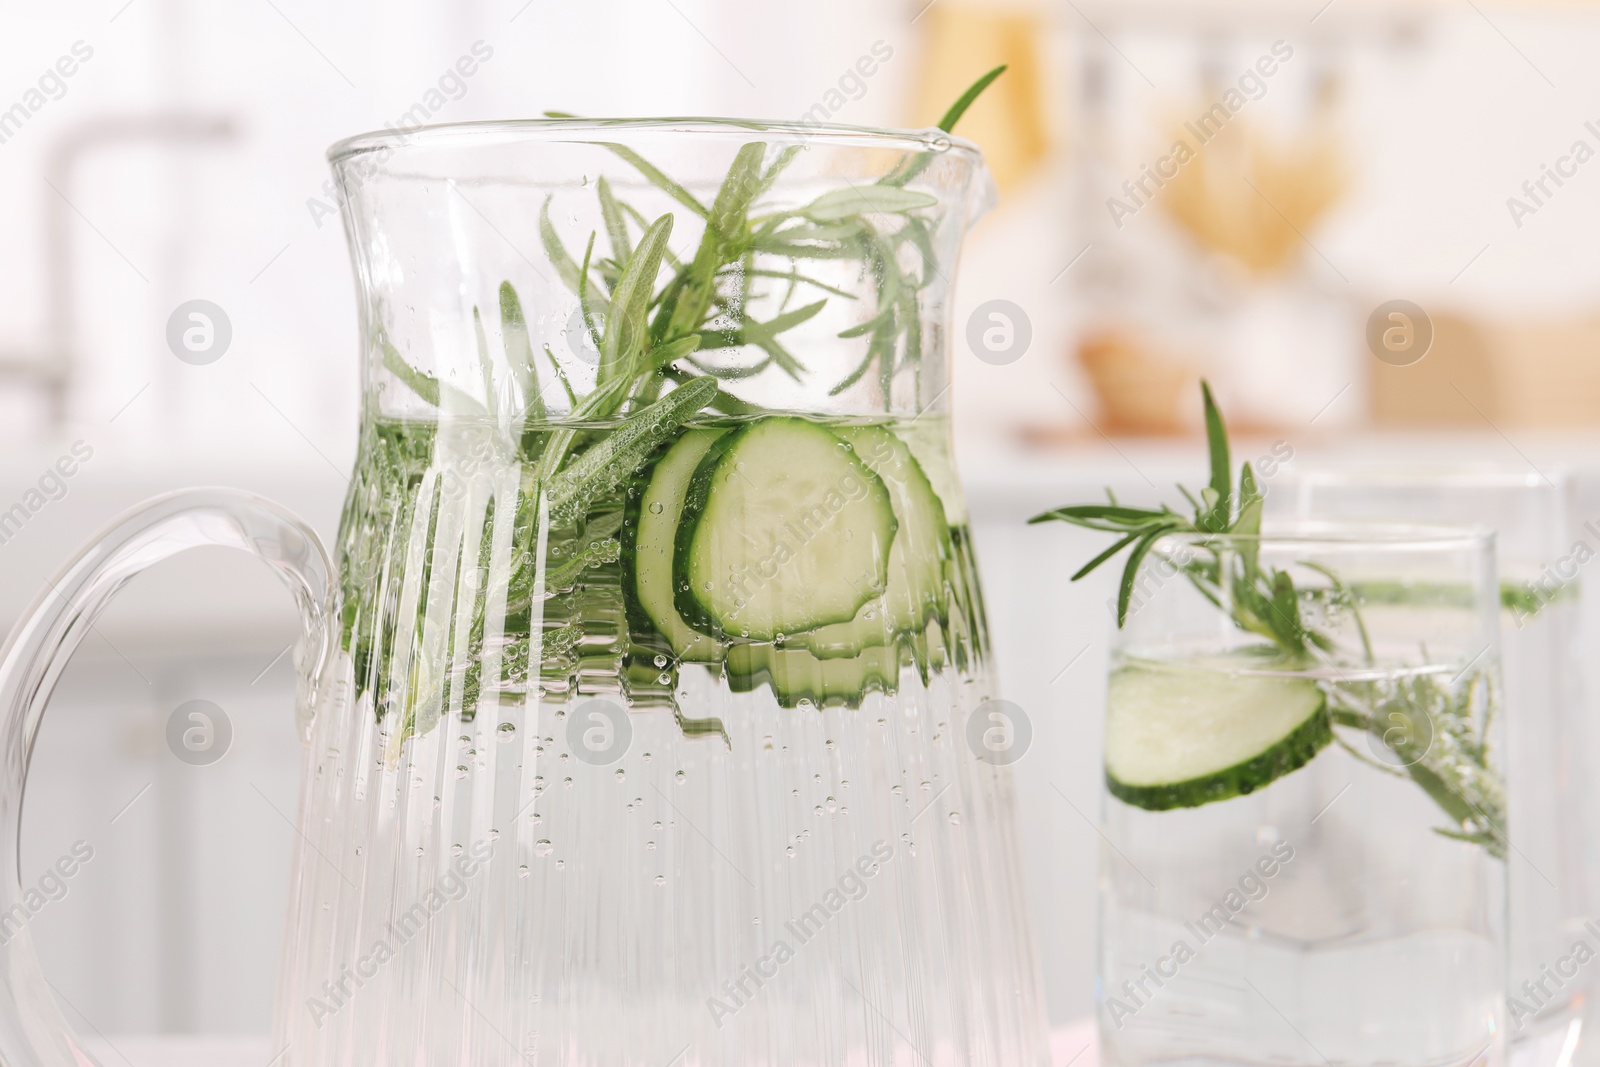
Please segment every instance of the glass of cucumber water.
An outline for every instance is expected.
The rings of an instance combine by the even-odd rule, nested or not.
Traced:
[[[292,584],[306,613],[301,706],[306,765],[274,1045],[280,1067],[421,1064],[1009,1064],[1044,1067],[1050,1055],[1035,952],[1022,899],[1009,761],[968,741],[994,695],[985,622],[947,425],[951,284],[962,235],[993,198],[980,152],[949,132],[982,81],[933,130],[901,131],[689,119],[478,123],[359,135],[330,150],[356,269],[364,390],[358,447],[331,566],[310,530],[262,500],[218,491],[177,494],[129,515],[64,571],[0,657],[10,862],[28,740],[62,657],[117,586],[152,561],[194,544],[232,544],[268,559]],[[23,937],[0,945],[17,1005],[0,998],[0,1059],[81,1063]],[[7,868],[0,908],[19,907],[16,869]]]
[[[1600,853],[1593,847],[1597,827],[1596,790],[1586,771],[1598,756],[1582,684],[1579,579],[1600,549],[1600,526],[1576,523],[1572,479],[1557,469],[1481,464],[1390,464],[1307,467],[1276,483],[1266,505],[1269,515],[1327,515],[1369,521],[1427,520],[1494,527],[1501,587],[1499,612],[1507,726],[1509,802],[1510,969],[1507,1024],[1516,1067],[1558,1067],[1600,1063],[1600,1001],[1595,997],[1600,952]]]
[[[1492,533],[1478,528],[1268,521],[1247,533],[1180,532],[1154,540],[1125,578],[1125,620],[1114,645],[1107,690],[1098,1009],[1104,1064],[1324,1064],[1467,1065],[1504,1063],[1507,852],[1497,586]]]

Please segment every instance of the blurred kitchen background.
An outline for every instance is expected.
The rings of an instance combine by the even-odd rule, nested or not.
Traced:
[[[705,0],[469,0],[331,4],[304,0],[72,0],[46,5],[5,4],[0,22],[0,512],[21,503],[28,519],[0,530],[0,618],[8,627],[74,546],[127,505],[166,489],[205,483],[245,486],[277,498],[332,536],[355,441],[358,390],[353,283],[322,151],[338,137],[390,124],[533,116],[548,108],[594,115],[707,114],[884,125],[927,125],[975,74],[1001,61],[1012,67],[960,128],[989,152],[1002,202],[968,242],[954,322],[955,424],[1004,692],[1033,718],[1034,746],[1017,766],[1031,896],[1053,1020],[1064,1023],[1091,1010],[1100,715],[1112,574],[1068,584],[1094,539],[1021,520],[1112,487],[1131,498],[1175,497],[1174,480],[1202,481],[1195,382],[1208,375],[1268,481],[1307,462],[1469,460],[1578,473],[1580,519],[1600,517],[1600,161],[1600,11],[1585,3],[1147,0],[815,0],[802,6]],[[299,770],[287,649],[296,628],[289,600],[263,567],[233,555],[194,553],[139,578],[96,629],[66,675],[36,747],[25,814],[23,870],[40,872],[81,839],[95,855],[32,924],[46,970],[69,1018],[88,1032],[264,1033],[270,1022]],[[220,704],[234,723],[232,750],[208,768],[179,763],[164,743],[168,715],[191,698]],[[200,366],[173,357],[167,324],[179,305],[198,298],[223,309],[232,337],[220,358]],[[46,473],[71,455],[71,477]]]

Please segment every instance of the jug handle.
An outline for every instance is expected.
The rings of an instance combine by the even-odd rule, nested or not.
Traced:
[[[113,596],[129,579],[154,564],[195,546],[227,546],[247,551],[271,565],[292,591],[302,616],[297,705],[302,734],[309,728],[319,675],[331,659],[335,628],[329,615],[336,586],[334,572],[318,536],[292,513],[263,498],[233,489],[189,489],[157,497],[128,511],[87,544],[52,579],[12,631],[0,652],[0,879],[0,917],[10,915],[22,902],[20,871],[20,816],[27,769],[42,712],[67,660]],[[7,1067],[53,1067],[95,1064],[57,1009],[31,943],[27,922],[0,943],[0,1063]]]

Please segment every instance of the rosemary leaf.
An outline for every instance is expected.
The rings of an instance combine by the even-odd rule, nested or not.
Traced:
[[[545,408],[539,386],[539,376],[535,367],[532,347],[524,313],[518,295],[509,281],[504,281],[498,289],[502,334],[508,364],[523,399],[524,418],[541,419],[545,416]]]
[[[670,307],[664,304],[657,317],[665,316],[664,328],[657,327],[658,336],[668,340],[698,330],[704,321],[716,291],[716,275],[724,264],[743,257],[748,212],[759,188],[765,143],[752,142],[741,147],[727,173],[715,199],[694,258],[680,276],[682,280],[677,297]]]
[[[634,250],[617,285],[606,321],[598,381],[602,383],[623,379],[633,371],[636,357],[646,346],[648,307],[662,259],[662,254],[672,230],[674,216],[665,213],[651,224]]]
[[[603,146],[609,149],[632,166],[650,182],[660,188],[701,217],[707,217],[708,210],[690,193],[628,147],[617,143],[607,143]]]
[[[606,179],[602,174],[597,181],[597,192],[603,220],[606,227],[612,250],[612,258],[616,264],[622,264],[627,262],[632,253],[625,216],[614,196]]]
[[[539,228],[541,241],[547,256],[555,267],[563,283],[576,294],[579,290],[581,277],[578,264],[566,250],[550,219],[549,210],[553,197],[547,197],[541,209]]]
[[[697,378],[677,388],[657,402],[634,413],[571,462],[548,482],[550,521],[553,526],[562,526],[575,522],[594,499],[613,490],[636,471],[648,456],[679,429],[682,423],[708,404],[718,392],[718,385],[709,378]]]
[[[857,216],[873,214],[904,214],[911,211],[935,206],[939,201],[931,194],[874,184],[865,186],[853,186],[824,193],[800,210],[800,214],[819,223],[836,223]]]

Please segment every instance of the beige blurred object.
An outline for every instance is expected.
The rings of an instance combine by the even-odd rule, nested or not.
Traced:
[[[946,0],[936,0],[917,21],[925,29],[912,119],[918,124],[931,126],[974,80],[998,64],[1008,64],[1008,71],[989,88],[962,118],[957,133],[981,146],[990,169],[1002,194],[1014,188],[1038,168],[1049,148],[1043,109],[1043,80],[1039,47],[1044,31],[1042,14],[1015,8],[980,7]]]
[[[1130,331],[1118,327],[1086,333],[1079,341],[1076,354],[1100,402],[1100,429],[1108,433],[1138,435],[1168,435],[1184,433],[1188,429],[1182,418],[1183,406],[1190,399],[1200,374],[1194,365],[1162,353],[1153,353]]]
[[[1304,237],[1342,196],[1348,184],[1342,153],[1335,138],[1325,130],[1315,129],[1289,137],[1276,136],[1243,118],[1234,120],[1210,139],[1167,183],[1157,201],[1163,211],[1203,246],[1229,256],[1259,274],[1274,273],[1284,268],[1302,249]],[[1181,124],[1174,124],[1174,139],[1185,140],[1190,136]]]
[[[1497,429],[1516,427],[1558,428],[1600,426],[1600,317],[1487,322],[1453,314],[1433,315],[1434,343],[1422,361],[1400,368],[1374,361],[1371,382],[1373,420],[1379,425],[1396,427],[1437,426],[1484,428],[1486,421]]]

